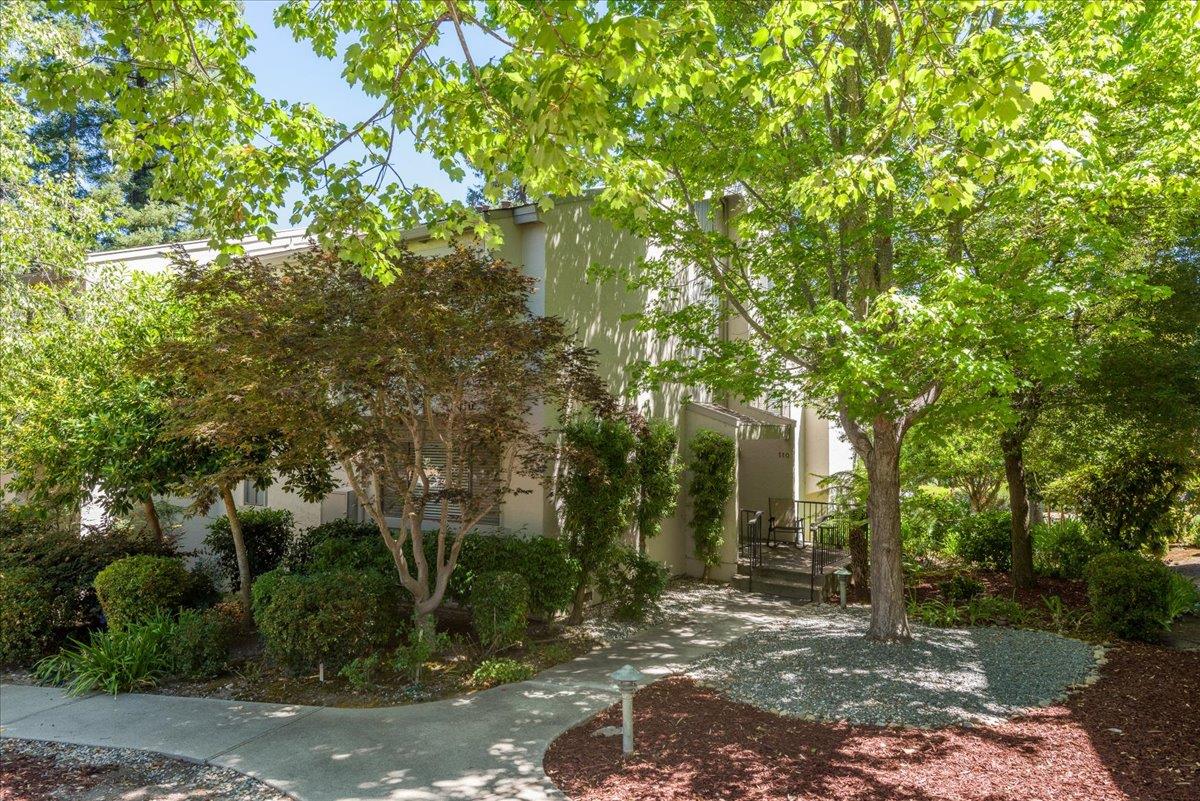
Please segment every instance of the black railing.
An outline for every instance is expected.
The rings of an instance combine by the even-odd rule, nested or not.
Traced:
[[[824,600],[825,570],[831,559],[844,555],[848,537],[848,524],[844,515],[836,513],[831,508],[823,517],[814,518],[810,526],[810,536],[812,544],[811,559],[810,598],[819,602]]]
[[[742,509],[739,516],[739,532],[738,549],[739,561],[744,560],[748,566],[748,581],[751,588],[753,587],[754,569],[762,564],[763,556],[764,533],[763,528],[763,512],[756,510]]]

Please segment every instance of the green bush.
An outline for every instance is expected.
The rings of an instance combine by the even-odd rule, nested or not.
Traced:
[[[920,602],[910,598],[907,604],[907,612],[909,617],[927,626],[942,627],[952,627],[958,624],[960,620],[960,612],[954,604],[935,598]]]
[[[601,595],[605,600],[614,603],[612,614],[616,619],[630,621],[642,621],[657,604],[666,590],[670,576],[668,568],[663,564],[629,548],[621,548],[607,570],[600,575],[599,587]]]
[[[341,668],[339,675],[346,679],[351,686],[359,690],[365,689],[372,685],[380,667],[380,657],[377,652],[366,656],[355,658]]]
[[[473,627],[483,646],[489,650],[502,649],[520,642],[525,634],[529,602],[529,588],[523,577],[514,572],[497,571],[480,574],[474,581],[470,600]]]
[[[972,564],[991,569],[1007,572],[1011,567],[1011,516],[1009,512],[992,510],[967,516],[959,524],[956,539],[956,555]]]
[[[279,566],[294,536],[294,519],[289,511],[267,508],[243,508],[238,510],[238,516],[242,529],[252,579]],[[221,570],[232,586],[237,587],[239,582],[238,565],[228,518],[221,516],[208,525],[209,531],[204,540],[205,547],[217,557]]]
[[[533,665],[512,659],[488,659],[481,662],[472,674],[472,684],[481,687],[488,687],[502,684],[522,681],[532,678],[536,671]]]
[[[969,575],[957,574],[951,578],[939,584],[939,592],[945,599],[952,602],[969,600],[983,593],[985,588],[982,582]]]
[[[1172,590],[1172,571],[1160,562],[1129,552],[1116,552],[1098,555],[1088,565],[1085,571],[1088,584],[1088,594],[1095,624],[1102,630],[1124,639],[1152,641],[1165,631],[1170,620],[1169,597]]]
[[[202,611],[182,610],[172,624],[165,648],[165,670],[171,675],[189,678],[204,678],[218,674],[226,667],[231,643],[235,634],[234,622],[216,610],[211,609]]]
[[[54,642],[60,642],[73,631],[98,625],[101,613],[93,585],[96,575],[105,567],[121,558],[136,555],[171,556],[175,554],[173,544],[139,528],[122,523],[87,528],[82,537],[79,530],[63,529],[31,519],[10,507],[0,507],[0,572],[22,569],[33,570],[39,581],[50,588],[53,604],[50,635]]]
[[[174,558],[141,555],[123,558],[113,563],[97,574],[94,584],[95,590],[109,627],[118,628],[161,611],[174,611],[184,604],[191,579],[181,562]]]
[[[1034,545],[1035,564],[1039,571],[1045,575],[1069,579],[1082,579],[1087,563],[1100,554],[1112,551],[1112,546],[1104,540],[1091,534],[1079,520],[1064,519],[1059,521],[1033,526],[1031,533]]]
[[[218,569],[213,561],[204,561],[196,564],[189,570],[189,576],[184,595],[184,605],[189,608],[198,609],[209,608],[221,600],[222,595],[217,587]]]
[[[688,467],[691,473],[689,491],[693,505],[691,524],[696,558],[704,565],[704,577],[707,578],[710,568],[719,564],[723,545],[725,508],[734,490],[737,450],[735,441],[730,437],[711,430],[700,430],[690,441],[691,460]]]
[[[170,616],[161,612],[127,627],[93,632],[87,644],[72,639],[71,646],[41,661],[35,666],[34,675],[42,682],[66,686],[69,695],[80,695],[97,690],[115,694],[154,685],[169,673],[170,661],[167,654],[168,642],[174,630],[174,622]]]
[[[1029,615],[1025,608],[1015,600],[987,595],[981,595],[971,599],[967,604],[965,612],[968,624],[972,626],[982,624],[1020,625],[1026,622]]]
[[[579,569],[577,562],[570,556],[565,541],[541,536],[525,537],[510,533],[469,533],[464,540],[457,567],[450,579],[449,594],[455,601],[464,602],[469,599],[475,579],[482,574],[501,570],[514,572],[523,577],[529,588],[529,608],[533,614],[548,619],[570,607]],[[433,548],[434,543],[427,543],[427,549]]]
[[[278,578],[257,623],[270,655],[293,670],[311,669],[322,662],[333,671],[353,659],[386,646],[396,633],[399,622],[399,598],[395,586],[378,576],[342,572],[307,575],[283,575]]]
[[[359,570],[377,566],[384,572],[394,571],[390,556],[374,522],[360,522],[348,519],[336,519],[304,530],[297,535],[288,546],[282,563],[287,571],[295,573],[311,573],[342,569]]]
[[[408,676],[413,682],[419,682],[424,665],[438,653],[449,647],[451,642],[447,634],[438,632],[432,625],[414,625],[409,628],[404,642],[395,649],[392,662],[393,668],[398,672]],[[432,622],[427,618],[426,623]]]
[[[289,575],[281,569],[275,569],[259,576],[251,586],[251,610],[255,619],[259,618],[265,611],[282,579]]]
[[[43,655],[53,643],[57,612],[53,586],[43,581],[35,569],[29,568],[0,569],[0,664],[27,664]]]

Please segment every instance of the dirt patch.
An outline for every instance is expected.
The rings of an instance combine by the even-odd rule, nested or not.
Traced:
[[[1039,576],[1035,588],[1014,588],[1010,574],[1004,572],[981,570],[947,570],[928,570],[922,573],[919,580],[910,591],[921,601],[942,597],[938,584],[957,574],[967,575],[981,582],[986,594],[1015,600],[1031,610],[1045,610],[1045,598],[1057,596],[1068,609],[1086,609],[1089,604],[1085,581]]]
[[[613,707],[554,741],[545,758],[546,773],[572,798],[581,801],[725,799],[814,801],[838,798],[863,801],[1183,801],[1200,796],[1200,655],[1132,645],[1112,652],[1099,682],[1072,696],[1071,700],[995,727],[916,729],[814,723],[783,717],[725,699],[716,692],[679,677],[663,680],[639,692],[635,703],[639,753],[622,759],[619,737],[593,737],[597,728],[619,724],[619,708]]]

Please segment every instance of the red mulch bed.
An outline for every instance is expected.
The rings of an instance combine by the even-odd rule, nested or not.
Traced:
[[[1086,583],[1082,581],[1039,576],[1035,587],[1014,590],[1010,573],[975,569],[968,571],[961,571],[978,580],[984,585],[986,593],[994,596],[1015,599],[1024,606],[1039,609],[1043,608],[1045,597],[1058,596],[1066,607],[1073,609],[1085,608],[1089,605]],[[922,601],[941,596],[938,584],[954,575],[955,571],[949,570],[928,571],[912,589],[918,600]]]
[[[620,755],[620,738],[591,736],[600,726],[619,725],[619,707],[613,707],[556,739],[545,757],[546,773],[576,801],[724,799],[810,801],[1200,801],[1200,653],[1130,646],[1111,652],[1100,682],[1076,694],[1063,705],[1040,710],[1001,726],[929,730],[822,724],[784,718],[728,699],[683,677],[663,680],[638,692],[635,709],[639,751],[626,760]]]

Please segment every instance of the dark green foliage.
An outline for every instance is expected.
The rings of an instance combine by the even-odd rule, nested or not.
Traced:
[[[288,573],[281,569],[275,569],[259,576],[252,585],[251,594],[251,609],[253,617],[257,619],[263,614],[270,602],[281,580],[288,576]]]
[[[620,538],[629,531],[635,515],[640,477],[634,454],[638,442],[628,423],[622,419],[580,418],[567,424],[563,430],[567,468],[559,486],[560,498],[563,504],[563,525],[570,553],[580,566],[579,587],[589,581],[603,568]]]
[[[40,581],[51,588],[54,605],[51,628],[53,640],[60,641],[74,630],[99,625],[100,609],[93,586],[96,575],[106,566],[124,557],[140,554],[162,556],[175,555],[173,546],[145,530],[119,523],[89,528],[85,535],[32,519],[11,507],[0,507],[0,571],[22,568],[32,569]]]
[[[448,593],[455,601],[464,602],[471,596],[473,584],[477,577],[485,573],[500,570],[515,572],[524,579],[529,589],[529,611],[539,617],[548,618],[570,606],[579,570],[578,564],[569,553],[567,544],[562,540],[538,536],[526,538],[515,534],[498,533],[494,534],[471,533],[464,540],[457,568],[451,576]]]
[[[706,575],[710,567],[719,564],[723,540],[725,508],[734,490],[736,455],[736,444],[732,438],[711,430],[701,430],[690,441],[691,456],[689,493],[693,501],[692,525],[696,556],[705,566]]]
[[[34,569],[25,567],[0,569],[0,664],[28,664],[45,653],[54,640],[57,606],[52,586],[43,580]]]
[[[278,578],[266,604],[256,621],[271,656],[293,670],[313,669],[320,661],[333,671],[353,659],[386,646],[396,633],[400,620],[399,594],[394,584],[377,576],[344,572],[307,575],[283,575]]]
[[[217,580],[219,576],[216,566],[211,562],[201,562],[190,568],[184,599],[184,605],[189,608],[204,609],[213,606],[221,599],[221,593],[217,588]]]
[[[651,419],[638,431],[636,457],[640,483],[636,513],[636,525],[640,537],[643,542],[660,534],[662,520],[674,513],[678,501],[681,467],[678,457],[678,435],[675,427],[667,420]]]
[[[237,513],[242,528],[252,579],[279,566],[294,536],[294,519],[289,511],[267,508],[240,508]],[[203,544],[217,557],[222,571],[235,588],[239,582],[237,560],[228,518],[220,517],[211,523]]]
[[[1131,552],[1117,552],[1099,555],[1090,562],[1085,571],[1094,621],[1099,628],[1121,638],[1134,640],[1153,641],[1163,634],[1170,621],[1168,603],[1172,582],[1169,569],[1160,562]]]
[[[1001,571],[1009,571],[1012,563],[1011,514],[1005,511],[991,510],[967,516],[961,521],[957,532],[956,551],[958,556],[974,565]]]
[[[373,653],[369,655],[355,658],[346,664],[340,669],[339,673],[353,688],[361,690],[368,688],[372,685],[381,665],[381,659],[379,653]]]
[[[612,616],[618,620],[642,621],[657,604],[666,590],[670,577],[667,566],[630,548],[620,548],[609,566],[600,576],[600,592],[605,601],[613,604]]]
[[[119,559],[97,574],[94,584],[95,590],[109,627],[120,628],[148,617],[160,611],[172,612],[184,605],[191,578],[177,558],[141,555]]]
[[[965,611],[966,618],[968,625],[992,624],[1005,625],[1020,625],[1026,621],[1028,613],[1022,605],[1013,599],[987,595],[980,595],[971,599],[967,604]]]
[[[360,522],[345,518],[331,521],[306,529],[298,534],[287,548],[282,564],[290,573],[316,572],[338,566],[355,569],[377,562],[387,571],[394,572],[394,567],[377,527],[373,522]],[[315,560],[321,560],[321,565],[314,565]],[[342,565],[343,558],[347,563]]]
[[[1098,555],[1113,550],[1113,546],[1090,531],[1078,520],[1065,519],[1051,523],[1034,526],[1031,531],[1034,544],[1035,567],[1045,575],[1070,579],[1082,579],[1087,564]]]
[[[226,667],[231,643],[236,632],[232,621],[213,608],[203,611],[183,610],[173,622],[164,650],[165,669],[170,675],[188,678],[206,678],[220,673]]]
[[[951,578],[939,584],[939,593],[948,601],[953,602],[969,600],[983,593],[985,589],[984,585],[977,579],[971,576],[963,574],[956,574]]]
[[[1080,515],[1087,526],[1119,549],[1132,550],[1147,546],[1162,548],[1170,535],[1169,516],[1173,502],[1185,484],[1186,468],[1180,461],[1146,453],[1123,453],[1100,464],[1090,465],[1073,478]]]
[[[507,571],[483,572],[475,578],[470,598],[473,627],[485,649],[492,651],[502,649],[518,643],[524,638],[529,604],[529,588],[523,577],[516,573]]]

